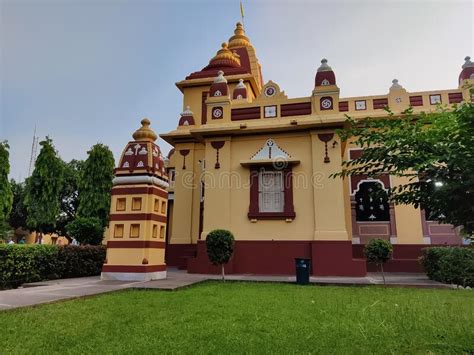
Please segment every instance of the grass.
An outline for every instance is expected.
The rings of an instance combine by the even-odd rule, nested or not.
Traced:
[[[219,354],[242,353],[421,353],[474,353],[474,295],[471,291],[365,287],[337,287],[297,286],[288,284],[209,282],[175,292],[130,290],[89,298],[0,313],[1,328],[0,353],[122,353],[130,354],[153,353],[206,353]]]

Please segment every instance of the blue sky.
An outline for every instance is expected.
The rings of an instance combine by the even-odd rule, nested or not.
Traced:
[[[68,161],[73,158],[84,159],[89,148],[98,141],[108,145],[117,159],[123,147],[143,117],[149,117],[157,133],[168,132],[176,127],[182,107],[182,96],[174,84],[191,72],[201,69],[231,35],[236,21],[240,20],[239,1],[91,0],[0,0],[0,140],[8,139],[11,147],[12,178],[23,179],[27,176],[33,129],[36,124],[39,137],[51,136],[61,157]],[[309,96],[313,88],[314,75],[322,57],[327,57],[336,74],[342,97],[386,93],[394,77],[408,90],[413,91],[455,88],[464,56],[473,54],[473,6],[471,1],[359,1],[245,0],[245,29],[255,47],[262,66],[264,80],[274,80],[291,97]],[[170,148],[165,142],[158,141],[165,155]]]

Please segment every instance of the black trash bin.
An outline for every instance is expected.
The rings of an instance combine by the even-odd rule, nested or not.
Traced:
[[[309,284],[310,273],[311,259],[299,258],[295,258],[296,276],[296,283],[300,285],[305,285]]]

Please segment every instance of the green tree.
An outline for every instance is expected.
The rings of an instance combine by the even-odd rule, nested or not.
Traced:
[[[62,186],[63,174],[63,164],[54,148],[52,141],[48,136],[44,141],[40,142],[41,150],[36,160],[34,170],[28,181],[26,189],[25,203],[27,211],[27,224],[30,230],[38,231],[39,235],[39,241],[41,241],[44,233],[51,233],[55,231],[56,225],[60,212],[60,195]]]
[[[222,280],[226,281],[225,278],[224,265],[228,263],[233,254],[234,248],[234,238],[232,233],[227,230],[217,229],[210,232],[207,236],[206,240],[206,244],[207,254],[210,261],[213,265],[221,265]]]
[[[392,254],[393,248],[390,242],[386,240],[382,239],[373,239],[365,245],[364,249],[364,253],[366,257],[368,262],[373,263],[380,266],[382,274],[384,286],[386,282],[384,274],[383,264],[390,260]]]
[[[387,174],[406,178],[407,183],[390,188],[387,195],[395,204],[410,204],[428,211],[431,219],[461,227],[465,235],[472,236],[474,228],[474,104],[466,103],[449,109],[440,107],[437,112],[414,114],[411,108],[398,117],[389,111],[389,118],[354,120],[348,116],[345,129],[337,132],[343,140],[353,139],[356,145],[364,149],[363,154],[359,157],[350,161],[344,161],[342,171],[333,175],[342,177],[365,174],[371,177]]]
[[[10,172],[9,153],[9,144],[5,141],[0,143],[0,235],[2,238],[6,238],[8,231],[9,233],[10,228],[8,224],[8,219],[10,212],[12,208],[13,199],[13,195],[11,185],[8,179],[8,176]]]
[[[76,219],[67,225],[67,232],[69,236],[76,239],[79,243],[84,244],[97,245],[101,244],[103,237],[103,228],[102,223],[100,219],[96,217],[77,217]]]
[[[78,189],[79,195],[79,204],[77,212],[77,216],[82,217],[90,217],[99,218],[103,229],[108,225],[108,221],[110,209],[110,193],[112,186],[112,181],[114,177],[114,161],[113,154],[107,146],[100,144],[95,144],[88,153],[88,159],[83,163],[79,177]]]
[[[71,160],[69,163],[63,162],[64,176],[60,196],[61,203],[60,208],[60,213],[56,228],[59,235],[65,236],[70,239],[66,228],[67,224],[73,221],[76,216],[79,203],[78,194],[78,187],[80,172],[83,162],[79,160]]]

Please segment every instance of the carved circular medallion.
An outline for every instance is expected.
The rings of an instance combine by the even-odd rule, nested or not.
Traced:
[[[321,101],[321,105],[323,109],[330,109],[332,106],[332,101],[329,99],[324,99]]]
[[[270,97],[274,96],[276,94],[276,90],[275,87],[271,86],[267,86],[269,87],[266,87],[264,92],[265,96]]]
[[[222,109],[220,108],[214,108],[212,112],[212,114],[213,118],[214,118],[218,119],[222,117],[223,113]]]

